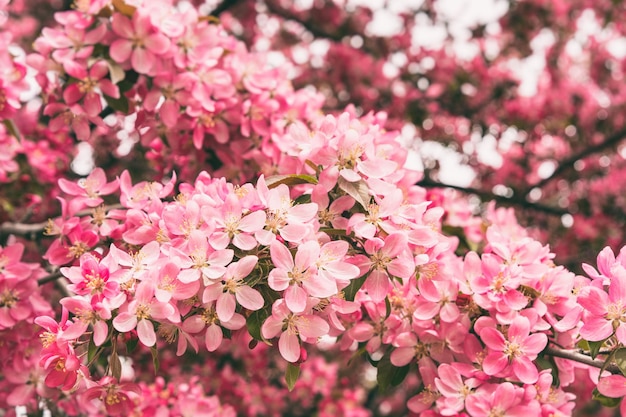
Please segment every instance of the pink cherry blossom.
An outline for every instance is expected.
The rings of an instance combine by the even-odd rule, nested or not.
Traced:
[[[132,21],[125,16],[119,13],[114,14],[112,21],[112,29],[120,38],[114,41],[110,47],[110,53],[111,57],[115,62],[122,63],[127,62],[129,58],[133,69],[141,74],[146,74],[151,72],[157,64],[157,57],[162,55],[168,51],[170,47],[170,40],[164,35],[158,32],[150,22],[150,16],[138,12],[133,14]]]
[[[283,358],[289,362],[295,362],[300,359],[301,351],[300,341],[314,340],[328,333],[329,329],[329,324],[320,317],[306,313],[294,313],[289,310],[284,299],[279,299],[272,305],[272,315],[266,319],[261,329],[263,337],[267,339],[272,339],[280,334],[279,341],[279,350]]]
[[[536,382],[539,374],[536,365],[532,362],[545,347],[547,343],[547,336],[542,333],[530,334],[530,321],[522,316],[517,316],[509,327],[506,338],[500,331],[490,327],[483,328],[479,334],[484,343],[488,346],[489,350],[483,362],[483,370],[489,375],[496,375],[506,370],[509,366],[516,378],[527,384],[532,384]]]
[[[216,311],[220,321],[225,322],[230,321],[235,313],[237,303],[249,310],[254,311],[259,310],[265,303],[263,298],[260,292],[245,284],[244,279],[248,277],[255,268],[258,258],[252,255],[249,255],[236,262],[229,264],[220,282],[211,283],[205,288],[202,299],[205,304],[216,300]]]
[[[130,301],[124,310],[113,319],[113,325],[116,330],[120,332],[129,332],[136,328],[139,339],[144,345],[149,347],[155,345],[156,341],[156,334],[154,329],[154,325],[151,319],[167,319],[175,323],[180,322],[180,318],[174,306],[168,303],[164,303],[157,301],[154,297],[154,289],[149,282],[143,281],[137,285],[134,299]]]
[[[271,258],[276,267],[269,273],[268,283],[271,288],[277,291],[285,291],[284,296],[287,307],[294,313],[300,313],[304,311],[308,303],[308,296],[322,298],[329,297],[337,293],[337,286],[334,280],[327,274],[318,274],[316,266],[320,255],[320,247],[317,241],[310,241],[299,245],[294,258],[288,248],[278,241],[274,241],[270,247]]]

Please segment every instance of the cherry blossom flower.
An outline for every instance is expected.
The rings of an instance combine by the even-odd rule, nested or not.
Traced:
[[[136,328],[139,339],[144,345],[149,347],[155,345],[156,341],[156,334],[154,329],[154,325],[151,319],[167,319],[175,323],[180,322],[180,318],[176,310],[172,304],[160,302],[154,299],[154,289],[150,282],[142,281],[137,286],[134,299],[130,301],[124,310],[113,319],[113,325],[116,330],[120,332],[129,332]]]
[[[149,74],[157,64],[157,56],[161,56],[169,50],[170,46],[170,41],[167,37],[155,30],[150,21],[150,16],[139,12],[133,13],[132,21],[125,16],[119,13],[114,13],[112,21],[112,30],[121,38],[114,41],[110,47],[110,53],[111,57],[115,62],[124,63],[130,58],[130,62],[134,70],[141,74]]]
[[[587,340],[594,341],[598,341],[606,339],[614,332],[621,343],[626,343],[626,323],[623,321],[626,316],[626,269],[620,269],[613,272],[608,289],[608,293],[594,286],[588,286],[583,288],[580,292],[577,299],[578,303],[585,309],[582,320],[584,324],[580,329],[581,336]]]
[[[284,296],[287,307],[294,313],[300,313],[304,311],[308,303],[308,296],[322,298],[329,297],[337,293],[337,286],[334,280],[327,274],[318,274],[316,266],[320,255],[320,247],[317,241],[309,241],[300,245],[294,258],[288,248],[278,241],[274,241],[270,247],[272,261],[276,268],[269,272],[268,283],[271,288],[277,291],[285,291]]]
[[[527,384],[532,384],[536,382],[539,374],[537,368],[532,362],[545,347],[547,343],[547,336],[542,333],[530,334],[530,321],[522,316],[517,316],[509,327],[506,338],[500,331],[490,327],[486,327],[480,330],[480,337],[488,347],[489,351],[483,362],[483,370],[489,375],[496,375],[505,370],[509,365],[513,373],[519,380]]]
[[[202,299],[204,303],[207,303],[216,300],[216,312],[221,322],[229,322],[235,313],[237,303],[249,310],[254,311],[258,310],[263,307],[265,303],[263,298],[259,291],[250,287],[243,282],[243,279],[249,276],[256,266],[258,260],[257,256],[249,255],[236,262],[229,264],[221,282],[216,282],[209,285],[205,288]]]
[[[272,315],[266,319],[262,326],[261,331],[264,338],[271,339],[279,335],[279,350],[283,358],[289,362],[296,362],[300,359],[301,353],[300,341],[314,340],[328,333],[329,329],[329,325],[322,318],[312,314],[302,313],[294,313],[289,310],[284,299],[280,299],[275,301],[272,307]]]

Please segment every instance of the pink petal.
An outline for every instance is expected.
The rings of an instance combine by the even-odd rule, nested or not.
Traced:
[[[298,321],[296,322],[296,326],[301,335],[306,338],[317,338],[325,335],[329,333],[330,328],[328,324],[325,320],[320,317],[311,315],[300,316]]]
[[[267,339],[271,339],[277,335],[282,331],[283,321],[282,319],[278,319],[273,316],[269,316],[263,324],[261,328],[261,332],[263,337]]]
[[[626,395],[626,378],[621,375],[612,375],[604,378],[601,378],[597,386],[598,390],[604,395],[613,398],[618,398],[622,397]]]
[[[84,101],[84,105],[85,113],[90,116],[93,117],[97,116],[102,110],[102,105],[100,95],[96,93],[88,93],[85,97]]]
[[[135,34],[132,23],[127,17],[120,13],[115,13],[112,18],[112,23],[111,25],[114,32],[118,35],[125,38],[133,38]]]
[[[538,371],[536,367],[531,360],[523,356],[516,359],[513,363],[513,371],[514,373],[520,381],[526,384],[533,384],[537,382],[538,376]]]
[[[613,333],[613,329],[612,322],[600,317],[593,317],[584,321],[583,325],[580,329],[580,334],[585,340],[594,341],[600,341],[605,339]]]
[[[394,350],[391,354],[390,358],[391,362],[394,366],[401,367],[406,365],[410,363],[415,357],[415,351],[414,347],[402,347]]]
[[[113,321],[113,325],[116,330],[123,333],[128,332],[134,329],[137,325],[137,318],[135,314],[127,313],[129,312],[124,312],[115,317]]]
[[[162,105],[159,111],[159,115],[165,126],[170,127],[174,127],[178,121],[180,114],[180,106],[175,101],[171,100],[166,100]]]
[[[76,83],[68,85],[63,92],[63,98],[65,102],[69,105],[73,104],[79,101],[84,95],[84,93],[80,91],[79,85]]]
[[[296,266],[301,271],[305,270],[311,266],[319,259],[320,249],[319,243],[316,241],[309,241],[305,243],[300,245],[296,254],[294,262]]]
[[[138,47],[133,50],[131,58],[131,63],[134,70],[141,74],[148,74],[155,64],[156,60],[155,55],[143,48]]]
[[[371,178],[381,178],[387,176],[391,174],[395,171],[398,166],[396,162],[388,160],[380,159],[373,159],[360,162],[358,166],[359,171]]]
[[[93,340],[95,345],[98,346],[102,345],[105,341],[107,337],[108,333],[108,327],[106,322],[102,321],[97,321],[93,326],[94,333],[93,334]]]
[[[508,360],[506,356],[499,352],[491,352],[484,359],[482,364],[484,372],[488,375],[495,375],[505,369],[508,364]]]
[[[577,300],[580,305],[595,316],[602,316],[607,313],[607,308],[610,303],[609,297],[607,293],[595,287],[584,287],[580,292]]]
[[[98,85],[103,94],[113,98],[120,98],[120,93],[118,87],[109,80],[108,79],[104,79],[100,81]]]
[[[546,347],[548,340],[546,335],[542,333],[537,333],[529,336],[523,339],[522,342],[523,349],[526,354],[535,355],[542,351]]]
[[[111,44],[109,52],[111,57],[114,61],[118,63],[122,63],[128,60],[131,55],[133,48],[133,44],[129,41],[124,39],[120,39],[115,41]]]
[[[493,328],[483,328],[480,332],[480,337],[483,341],[490,349],[501,352],[504,350],[506,341],[503,335],[497,330]]]
[[[303,281],[303,288],[307,291],[309,295],[320,298],[325,298],[337,294],[338,290],[336,282],[324,275],[309,275],[307,279]]]
[[[244,307],[249,310],[255,311],[260,309],[264,306],[265,302],[262,295],[256,290],[246,285],[239,287],[236,293],[236,298],[240,305]]]
[[[530,323],[528,319],[522,316],[517,316],[513,321],[510,326],[508,330],[508,336],[509,340],[516,340],[521,341],[529,335],[530,329]]]
[[[386,272],[377,269],[372,271],[364,283],[364,287],[374,302],[378,302],[383,300],[387,295],[391,288],[391,284],[388,276]]]
[[[439,313],[440,307],[438,303],[435,303],[426,301],[422,301],[418,303],[417,302],[417,306],[413,314],[413,317],[419,320],[429,320],[436,316]]]
[[[215,324],[208,327],[206,332],[205,339],[205,344],[208,351],[211,352],[215,351],[221,345],[223,338],[223,333],[221,328]]]
[[[170,40],[165,36],[161,34],[156,33],[149,36],[144,40],[146,48],[150,50],[153,54],[161,55],[168,51],[170,47]]]
[[[220,321],[226,322],[230,320],[233,316],[235,312],[236,307],[236,303],[235,298],[232,293],[223,293],[218,297],[216,305],[216,311]]]
[[[294,266],[294,262],[291,253],[287,247],[283,244],[275,240],[270,247],[270,253],[272,262],[276,267],[284,270],[291,271]]]
[[[279,341],[279,350],[283,358],[289,362],[296,362],[300,357],[300,346],[298,337],[294,333],[293,335],[290,331],[286,331],[281,334]]]
[[[137,333],[140,341],[146,346],[150,347],[156,345],[156,336],[153,325],[151,321],[146,319],[141,319],[137,324]]]
[[[297,284],[293,284],[288,287],[284,295],[287,306],[289,310],[295,313],[299,313],[305,310],[308,298],[306,291],[301,287]]]

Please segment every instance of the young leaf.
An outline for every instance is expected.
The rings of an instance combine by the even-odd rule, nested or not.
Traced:
[[[390,358],[393,349],[389,349],[377,364],[377,381],[379,388],[382,393],[386,392],[390,387],[394,387],[400,384],[405,378],[409,370],[409,365],[398,368],[392,364]]]
[[[614,352],[614,360],[617,365],[622,373],[622,374],[626,375],[626,348],[621,348]]]
[[[268,312],[263,309],[252,312],[246,321],[246,326],[250,335],[256,340],[261,341],[265,341],[261,333],[261,327],[268,316]]]
[[[343,290],[346,300],[350,301],[354,301],[355,296],[358,291],[362,286],[366,280],[369,274],[366,274],[361,277],[351,280],[350,284]]]
[[[293,174],[291,175],[276,175],[266,178],[266,182],[267,186],[271,189],[276,187],[281,184],[285,184],[291,186],[302,184],[317,184],[317,179],[313,176],[301,174]]]
[[[129,105],[128,100],[123,94],[119,98],[115,98],[105,95],[104,96],[105,100],[109,106],[114,110],[122,113],[127,114],[129,110]]]
[[[288,363],[285,375],[285,378],[287,385],[289,391],[292,391],[299,377],[300,371],[300,366],[292,363]]]
[[[149,349],[151,349],[151,352],[153,364],[155,375],[157,375],[160,365],[158,354],[158,351],[156,346],[153,346]]]
[[[596,387],[593,391],[593,399],[597,401],[604,406],[609,407],[615,407],[620,403],[621,399],[622,398],[613,398],[605,396],[598,391]]]
[[[121,377],[122,367],[121,362],[118,355],[116,351],[113,351],[109,359],[109,367],[111,374],[111,376],[115,378],[119,381]]]
[[[340,189],[350,196],[364,208],[366,209],[369,204],[370,200],[370,195],[366,183],[362,180],[355,182],[350,182],[343,178],[344,177],[339,177],[337,183]]]
[[[604,340],[600,341],[588,341],[590,356],[594,359],[596,358],[600,351],[604,343]]]

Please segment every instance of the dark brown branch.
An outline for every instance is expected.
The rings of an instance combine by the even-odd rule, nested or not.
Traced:
[[[548,346],[544,351],[547,355],[560,358],[567,359],[590,366],[600,369],[604,367],[605,362],[601,360],[596,360],[584,354],[577,351],[561,349],[553,346]],[[620,370],[617,366],[608,364],[605,369],[609,372],[613,374],[621,374]]]
[[[223,0],[210,14],[210,16],[218,17],[224,12],[228,10],[238,3],[241,0]]]
[[[37,282],[39,286],[41,286],[47,283],[52,282],[57,280],[63,276],[59,271],[52,273],[49,275],[39,279],[38,280]]]
[[[49,222],[34,223],[32,224],[27,223],[11,222],[5,222],[0,225],[0,236],[7,235],[12,235],[27,236],[35,234],[42,234]],[[95,208],[82,210],[76,213],[74,216],[81,217],[93,214]],[[120,204],[114,204],[104,207],[105,213],[115,209],[125,208]]]
[[[562,216],[570,213],[564,209],[531,202],[522,197],[513,195],[511,197],[499,195],[486,191],[470,187],[464,187],[436,182],[428,178],[426,178],[417,183],[417,185],[427,188],[449,188],[457,190],[467,194],[474,194],[481,198],[482,201],[493,200],[500,203],[511,206],[516,206],[556,216]]]
[[[21,223],[17,223],[5,222],[0,225],[0,234],[7,235],[13,234],[14,235],[24,236],[32,234],[36,234],[40,233],[44,230],[47,225],[47,222],[37,223],[31,224]]]
[[[625,139],[626,139],[626,128],[623,128],[610,136],[603,142],[590,146],[575,154],[560,163],[552,174],[546,178],[543,179],[528,188],[524,194],[527,195],[532,189],[544,187],[547,184],[558,178],[561,174],[573,168],[575,163],[594,154],[613,147],[617,145]]]
[[[344,37],[336,33],[331,33],[320,29],[319,25],[316,25],[304,20],[296,14],[289,10],[277,4],[273,1],[268,0],[265,3],[270,12],[285,19],[294,21],[298,23],[317,38],[323,38],[332,40],[339,43],[342,39]]]

